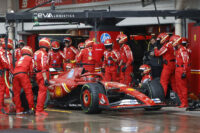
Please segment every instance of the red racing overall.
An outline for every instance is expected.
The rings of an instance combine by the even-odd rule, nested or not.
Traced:
[[[83,66],[87,72],[92,72],[90,73],[94,72],[95,68],[95,59],[94,59],[92,47],[87,47],[89,48],[86,48],[80,51],[79,55],[77,57],[77,63],[82,63],[87,64],[89,65],[83,65]]]
[[[17,48],[16,50],[15,48],[15,57],[16,61],[18,61],[22,55],[21,52],[21,48]]]
[[[29,109],[33,109],[34,107],[33,95],[31,82],[30,81],[28,73],[33,71],[33,58],[31,56],[27,55],[23,55],[16,63],[16,66],[14,70],[13,88],[14,94],[14,100],[16,107],[16,113],[23,112],[23,110],[21,106],[21,102],[20,97],[21,88],[23,88],[26,95],[26,99],[27,99],[29,105]]]
[[[5,69],[9,69],[9,64],[7,59],[5,55],[5,51],[2,47],[0,50],[0,114],[1,112],[2,107],[3,109],[4,103],[4,95],[6,91],[6,86],[4,78],[4,71]]]
[[[188,98],[187,94],[188,95],[187,81],[186,77],[188,76],[183,77],[183,74],[186,74],[187,75],[188,65],[189,60],[189,56],[187,50],[184,46],[180,45],[180,46],[176,52],[176,67],[175,71],[176,85],[177,92],[181,102],[181,106],[179,107],[187,107],[188,105]]]
[[[62,64],[65,58],[63,53],[61,52],[63,51],[54,52],[53,50],[49,51],[48,55],[49,57],[49,59],[50,67],[57,68],[63,67],[62,66]]]
[[[110,51],[106,50],[104,52],[104,57],[103,66],[101,67],[105,68],[105,80],[108,81],[117,81],[117,65],[118,67],[117,63],[119,59],[119,57],[116,51],[114,50]],[[108,58],[111,57],[112,57],[112,60]]]
[[[39,50],[34,53],[34,66],[37,72],[36,76],[36,80],[39,87],[38,95],[37,100],[36,113],[39,112],[43,112],[44,110],[43,111],[44,105],[44,103],[46,99],[47,91],[47,86],[45,86],[45,82],[42,74],[46,72],[47,80],[49,79],[48,75],[49,76],[48,72],[49,68],[48,53],[42,48],[39,49]]]
[[[75,59],[77,54],[78,54],[78,50],[73,46],[68,46],[70,47],[66,47],[64,48],[64,52],[65,60],[66,60],[64,64],[64,69],[66,69],[67,63],[75,63]]]
[[[176,91],[175,79],[173,78],[175,78],[174,74],[175,70],[175,61],[174,50],[172,44],[169,42],[165,43],[161,48],[161,49],[158,50],[157,48],[154,49],[155,55],[156,56],[162,56],[163,58],[163,69],[161,75],[160,82],[164,90],[165,95],[166,97],[168,86],[168,85],[171,79],[171,85],[173,90]]]
[[[133,73],[133,65],[132,67],[133,60],[133,56],[132,52],[130,48],[127,44],[123,44],[120,49],[120,80],[121,78],[120,83],[123,83],[129,86],[131,85],[132,77],[131,78],[131,73]],[[122,69],[126,66],[127,67],[123,73],[123,70]]]

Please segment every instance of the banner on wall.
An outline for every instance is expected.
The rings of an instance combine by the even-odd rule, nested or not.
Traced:
[[[48,0],[19,0],[19,8],[22,9],[32,8],[45,2],[50,1]],[[55,0],[55,5],[59,6],[60,5],[65,5],[76,4],[89,3],[94,2],[109,1],[107,0]],[[46,4],[48,5],[44,5],[46,6],[50,6],[52,4]]]

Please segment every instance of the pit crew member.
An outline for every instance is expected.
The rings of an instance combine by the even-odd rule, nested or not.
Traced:
[[[117,81],[117,70],[119,58],[119,56],[115,50],[113,50],[113,40],[111,39],[107,39],[106,41],[105,39],[104,45],[106,50],[104,52],[104,56],[103,54],[104,59],[103,60],[103,64],[102,69],[104,73],[105,70],[105,80],[108,81]]]
[[[34,114],[34,105],[32,87],[28,74],[33,71],[33,57],[32,59],[33,53],[32,48],[28,46],[24,46],[21,50],[21,54],[22,54],[21,58],[16,62],[16,65],[14,71],[13,87],[14,97],[14,102],[16,106],[16,114],[23,114],[24,109],[22,108],[21,103],[20,97],[21,89],[22,87],[26,95],[26,98],[28,102],[30,111],[29,112],[29,113]]]
[[[169,41],[170,36],[166,33],[160,33],[157,38],[157,42],[158,40],[162,46],[159,50],[156,46],[154,49],[154,52],[151,52],[152,57],[153,55],[158,56],[162,56],[163,58],[163,67],[160,79],[160,82],[164,90],[165,95],[166,97],[169,82],[171,82],[172,89],[176,92],[175,78],[174,74],[175,70],[175,61],[174,50],[172,45]]]
[[[133,65],[132,67],[133,59],[133,55],[131,50],[129,46],[126,44],[128,40],[127,35],[123,34],[119,34],[116,39],[117,42],[120,46],[120,58],[119,62],[120,70],[120,82],[125,84],[129,86],[131,86],[131,84],[132,78],[131,73],[133,73]]]
[[[49,71],[48,73],[49,68],[48,51],[50,48],[50,39],[46,38],[43,38],[39,40],[39,45],[40,49],[35,52],[33,58],[34,56],[34,68],[36,72],[36,81],[39,87],[38,96],[37,98],[36,113],[34,114],[39,115],[48,115],[48,113],[44,111],[44,103],[46,98],[47,92],[47,88],[49,84],[48,80],[49,78]]]
[[[187,81],[186,76],[187,78],[187,73],[189,60],[189,56],[187,50],[184,46],[181,45],[182,41],[182,39],[181,37],[177,35],[174,35],[169,39],[172,40],[172,44],[176,51],[175,50],[176,60],[176,67],[175,71],[176,87],[177,93],[180,99],[181,103],[182,104],[178,107],[183,108],[188,107],[188,94]]]

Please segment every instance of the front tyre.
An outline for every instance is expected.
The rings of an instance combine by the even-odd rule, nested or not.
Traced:
[[[80,96],[80,100],[81,102],[82,108],[85,113],[92,114],[100,113],[101,111],[101,109],[99,107],[99,92],[100,92],[99,90],[103,88],[98,88],[101,86],[95,85],[98,83],[88,83],[86,84],[82,87],[82,88]]]
[[[143,84],[145,85],[141,87],[146,90],[146,94],[149,98],[153,99],[154,98],[158,98],[162,101],[160,102],[164,102],[165,100],[165,96],[164,91],[161,84],[160,83],[160,78],[155,78],[155,79],[145,84]],[[160,107],[148,107],[150,108],[145,108],[145,110],[150,111],[154,111],[159,110],[162,108]]]

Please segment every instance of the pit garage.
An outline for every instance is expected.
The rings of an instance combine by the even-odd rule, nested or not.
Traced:
[[[109,1],[111,5],[107,10],[98,10],[108,1],[104,0],[99,5],[96,3],[86,3],[89,1],[77,1],[83,3],[82,8],[89,6],[99,7],[96,10],[74,11],[74,9],[82,5],[73,5],[68,8],[72,11],[66,11],[60,10],[66,7],[58,5],[63,2],[59,1],[45,1],[37,3],[36,7],[43,6],[43,10],[32,11],[32,7],[30,9],[21,9],[21,11],[16,13],[8,13],[2,18],[6,20],[5,25],[5,31],[1,36],[7,38],[13,36],[15,40],[22,39],[26,41],[28,45],[32,47],[35,52],[39,47],[38,43],[41,38],[46,37],[51,38],[52,41],[57,40],[61,43],[61,47],[64,47],[63,38],[67,37],[71,37],[75,47],[81,42],[85,41],[88,37],[95,38],[97,48],[100,45],[108,38],[115,38],[119,34],[125,33],[128,37],[128,43],[133,53],[134,59],[133,65],[134,67],[134,78],[140,80],[141,78],[138,68],[143,62],[143,58],[148,48],[149,40],[162,32],[167,32],[170,34],[177,34],[181,33],[181,36],[188,37],[193,52],[191,58],[192,70],[191,68],[190,91],[195,95],[190,95],[190,108],[178,108],[180,102],[178,96],[170,88],[166,98],[158,77],[141,87],[132,87],[116,82],[105,81],[101,73],[88,73],[80,66],[85,64],[78,64],[79,66],[74,68],[67,72],[61,72],[54,71],[50,72],[50,77],[57,76],[49,80],[50,85],[48,88],[47,98],[45,104],[45,111],[49,113],[48,115],[40,116],[29,115],[28,113],[17,115],[13,111],[15,108],[12,102],[12,95],[9,99],[5,99],[5,108],[0,115],[0,131],[17,133],[20,132],[29,132],[38,133],[36,132],[77,133],[81,132],[88,133],[98,132],[102,133],[135,132],[197,132],[200,130],[196,122],[199,118],[199,67],[198,60],[199,47],[198,45],[199,27],[198,23],[200,14],[198,10],[174,9],[166,10],[159,10],[159,5],[162,1],[142,0],[138,2],[145,8],[141,11],[119,10],[114,10],[121,5],[120,1],[115,5],[113,0]],[[22,4],[24,8],[29,5],[26,0],[21,0],[18,4]],[[174,24],[175,19],[182,19],[182,26]],[[28,107],[24,96],[21,95],[24,109]],[[124,4],[137,4],[136,0],[133,2],[126,0],[121,9],[124,9]],[[119,49],[118,43],[114,40],[114,48]],[[171,5],[164,0],[164,6]],[[154,2],[158,3],[158,9],[157,10]],[[144,9],[154,7],[151,11]],[[52,10],[46,10],[50,5]],[[56,6],[59,6],[58,10],[54,10]],[[169,16],[173,19],[164,19]],[[150,19],[153,16],[155,20]],[[36,90],[33,86],[33,92]],[[77,3],[73,0],[72,3]],[[175,2],[177,7],[178,2]]]

